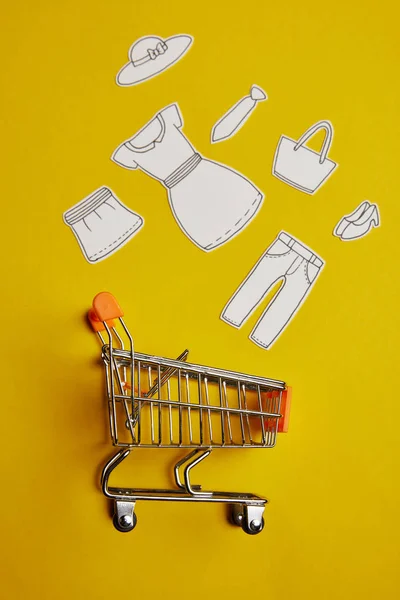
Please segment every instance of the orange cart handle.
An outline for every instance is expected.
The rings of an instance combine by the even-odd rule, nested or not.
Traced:
[[[93,308],[91,308],[88,312],[87,317],[90,324],[93,330],[97,333],[105,331],[105,327],[103,322],[99,320]],[[107,321],[107,325],[111,328],[115,328],[115,323],[112,319]]]
[[[120,318],[124,316],[124,314],[116,299],[111,293],[107,292],[102,292],[97,294],[93,300],[93,310],[99,321],[107,322],[110,320]]]

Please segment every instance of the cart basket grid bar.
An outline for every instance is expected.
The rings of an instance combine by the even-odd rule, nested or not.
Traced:
[[[151,366],[156,367],[160,366],[162,371],[169,367],[175,370],[180,369],[185,376],[193,377],[197,378],[199,373],[211,380],[216,381],[221,377],[226,380],[228,384],[233,385],[229,382],[241,382],[255,386],[258,384],[264,387],[269,387],[276,390],[284,390],[286,386],[285,382],[277,380],[255,376],[228,370],[215,368],[197,364],[184,362],[152,355],[135,352],[134,359],[135,364],[141,363],[141,369]],[[113,348],[112,354],[114,359],[117,360],[118,366],[129,366],[132,362],[132,356],[128,351],[118,350]],[[103,355],[106,361],[110,363],[109,345],[103,346]]]

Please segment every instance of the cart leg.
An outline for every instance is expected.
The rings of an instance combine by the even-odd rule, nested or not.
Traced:
[[[134,512],[135,502],[126,501],[122,501],[116,500],[114,504],[114,512],[113,523],[116,529],[121,532],[129,532],[136,526],[137,520],[136,514]]]
[[[195,449],[175,464],[174,471],[175,479],[177,486],[193,495],[198,495],[201,489],[200,485],[191,484],[190,479],[190,470],[211,454],[211,449],[203,450]],[[179,472],[179,470],[185,463],[189,463],[184,470],[184,483],[182,483]],[[205,494],[209,496],[209,493]]]
[[[123,449],[113,456],[107,463],[103,469],[101,480],[101,484],[103,492],[109,499],[114,497],[109,493],[108,488],[108,483],[109,477],[111,473],[130,453],[130,449]]]
[[[210,495],[210,492],[201,492],[197,491],[201,486],[192,486],[190,480],[190,473],[191,469],[202,461],[210,455],[211,449],[201,452],[200,452],[196,459],[191,462],[185,467],[184,472],[185,487],[188,492],[193,495]]]
[[[180,479],[179,470],[183,465],[196,455],[199,451],[200,450],[196,449],[192,451],[187,455],[186,455],[175,464],[174,471],[175,481],[178,487],[183,490],[187,490],[185,486]],[[196,489],[200,490],[202,486],[192,486]]]

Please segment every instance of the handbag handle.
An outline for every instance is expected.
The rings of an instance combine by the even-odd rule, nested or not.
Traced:
[[[321,129],[325,129],[326,133],[325,137],[320,153],[319,163],[322,164],[325,160],[331,146],[333,135],[333,127],[329,121],[319,121],[319,122],[310,127],[300,138],[294,147],[294,151],[296,151],[305,144],[305,142]]]

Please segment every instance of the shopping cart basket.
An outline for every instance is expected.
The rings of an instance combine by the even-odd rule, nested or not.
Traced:
[[[188,351],[184,351],[176,360],[135,352],[133,339],[123,319],[123,313],[114,297],[107,292],[102,292],[94,298],[88,317],[92,327],[101,340],[108,401],[110,434],[114,445],[121,448],[104,467],[101,481],[103,493],[114,501],[114,526],[121,532],[131,531],[136,525],[135,503],[139,500],[151,500],[228,503],[231,507],[231,522],[250,534],[260,533],[264,526],[263,514],[267,499],[251,494],[201,490],[201,486],[192,484],[190,477],[191,470],[208,456],[214,448],[270,448],[275,445],[277,433],[287,431],[290,403],[290,390],[284,382],[186,362]],[[174,466],[175,489],[144,489],[109,487],[109,475],[130,454],[132,447],[153,448],[183,448],[191,451]]]

